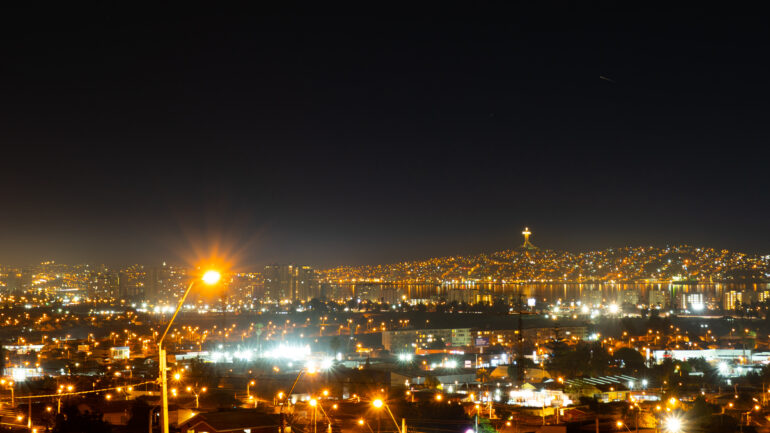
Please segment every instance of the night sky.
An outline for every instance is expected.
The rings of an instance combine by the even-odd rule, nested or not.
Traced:
[[[216,244],[245,267],[274,262],[308,263],[316,266],[389,262],[434,256],[494,251],[519,246],[524,225],[533,229],[532,242],[543,248],[579,251],[629,245],[689,244],[770,254],[768,146],[770,139],[769,29],[762,14],[748,9],[632,9],[537,2],[542,7],[474,8],[472,2],[455,9],[405,10],[278,10],[144,9],[131,3],[76,9],[3,10],[0,18],[0,264],[27,264],[49,259],[65,262],[134,263],[179,262]]]

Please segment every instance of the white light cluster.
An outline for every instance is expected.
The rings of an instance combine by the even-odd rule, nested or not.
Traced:
[[[274,349],[263,352],[262,357],[277,359],[282,359],[303,360],[310,356],[311,350],[309,345],[302,346],[294,345],[287,345],[281,344]]]
[[[413,359],[413,354],[407,353],[402,353],[398,355],[398,360],[402,362],[411,362]]]
[[[216,363],[220,362],[231,363],[234,361],[251,361],[254,356],[254,351],[250,350],[239,350],[234,352],[227,352],[217,351],[211,352],[211,361]]]

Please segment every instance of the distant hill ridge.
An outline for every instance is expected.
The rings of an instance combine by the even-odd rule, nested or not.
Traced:
[[[770,281],[770,255],[753,255],[737,252],[681,245],[672,247],[624,247],[577,253],[554,250],[514,249],[482,254],[450,256],[382,265],[342,266],[319,271],[324,281],[351,282],[456,283],[464,282],[491,283],[603,281],[624,282],[635,281],[712,282],[737,281]]]

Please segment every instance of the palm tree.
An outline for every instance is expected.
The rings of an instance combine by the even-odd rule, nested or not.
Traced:
[[[477,376],[477,380],[478,380],[483,383],[489,382],[491,378],[491,372],[489,371],[485,368],[480,368],[482,369],[477,370],[476,374]]]

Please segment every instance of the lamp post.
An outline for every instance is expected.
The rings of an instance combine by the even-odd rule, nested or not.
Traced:
[[[306,372],[310,374],[314,374],[316,369],[311,369],[301,368],[290,389],[286,397],[286,405],[282,404],[279,412],[280,418],[280,422],[279,433],[284,433],[285,429],[284,407],[291,403],[291,397],[292,393],[296,386],[302,374]],[[281,400],[283,392],[279,392],[278,397]],[[162,433],[168,433],[167,431]]]
[[[205,393],[208,389],[206,387],[202,387],[199,391],[195,391],[197,390],[191,386],[189,386],[186,388],[188,392],[190,392],[195,396],[196,408],[197,410],[199,407],[199,396],[201,393]]]
[[[158,342],[160,376],[162,400],[162,420],[162,433],[169,433],[168,402],[167,376],[166,365],[167,360],[165,351],[162,346],[163,341],[169,330],[174,320],[181,309],[187,296],[197,281],[193,280],[184,293],[174,313],[168,323],[166,328]],[[220,273],[213,270],[209,270],[203,274],[202,281],[209,285],[213,285],[217,283],[221,277]]]
[[[312,398],[311,398],[309,402],[309,405],[314,408],[313,409],[313,418],[312,416],[313,424],[313,433],[317,433],[317,422],[316,411],[317,403],[316,399]]]
[[[384,407],[394,423],[398,433],[403,433],[402,429],[399,425],[389,407],[383,400],[378,398],[372,401],[372,405],[377,409]],[[378,431],[379,429],[379,415],[378,417]],[[405,421],[402,426],[405,427]]]
[[[312,398],[309,403],[314,409],[314,431],[316,430],[317,420],[317,416],[315,413],[316,408],[320,409],[323,415],[328,422],[328,426],[327,431],[328,433],[332,433],[332,421],[328,414],[324,409],[320,399]],[[325,395],[328,395],[328,391],[324,390]],[[332,407],[336,409],[337,405],[336,404]]]
[[[252,380],[247,383],[247,397],[251,396],[250,395],[250,386],[254,386],[256,384],[254,380]]]
[[[4,379],[0,379],[0,385],[7,385],[11,392],[12,402],[12,407],[16,408],[15,407],[15,398],[14,389],[15,383],[12,381],[5,382],[7,381]]]
[[[362,425],[366,425],[368,428],[370,432],[370,433],[374,433],[374,432],[370,425],[362,418],[358,420],[358,424],[364,426]]]

